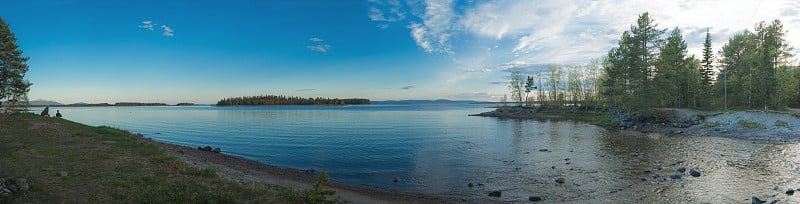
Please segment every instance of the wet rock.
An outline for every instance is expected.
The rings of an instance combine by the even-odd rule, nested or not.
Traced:
[[[754,196],[752,198],[752,203],[755,204],[760,204],[765,202],[767,201],[763,201],[758,198]]]
[[[542,197],[536,196],[530,196],[529,199],[529,201],[537,202],[538,201],[542,201],[543,199]]]
[[[396,177],[393,179],[393,183],[394,182],[396,183],[400,181],[398,177]]]
[[[499,191],[493,191],[488,194],[488,196],[499,197],[501,197],[501,191],[497,190]]]
[[[685,169],[687,168],[681,167],[677,169],[677,172],[682,173],[683,173],[687,170]]]
[[[565,178],[558,178],[554,180],[556,181],[554,182],[561,184],[565,183]]]
[[[674,174],[676,175],[670,175],[670,178],[675,180],[683,178],[682,177],[682,175],[678,174]]]
[[[219,148],[215,148],[211,151],[215,153],[220,153],[221,151],[221,149]]]
[[[468,183],[467,186],[471,188],[472,187],[475,185],[472,183]]]
[[[206,147],[199,147],[197,148],[203,151],[212,151],[212,147],[208,146],[204,146]]]
[[[690,175],[693,177],[697,177],[701,176],[701,175],[700,171],[695,168],[692,168],[690,171]]]
[[[793,195],[795,191],[794,189],[790,188],[785,192],[787,195]]]

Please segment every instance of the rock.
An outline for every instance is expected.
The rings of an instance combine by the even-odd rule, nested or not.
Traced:
[[[765,202],[767,201],[763,201],[758,198],[754,196],[752,198],[752,203],[755,204],[760,204]]]
[[[644,182],[648,180],[647,179],[643,177],[639,179],[641,180],[640,181]]]
[[[649,174],[653,172],[650,170],[646,170],[642,172],[645,174]]]
[[[778,200],[774,200],[770,202],[770,204],[774,204],[778,203]]]
[[[396,183],[400,181],[398,177],[396,177],[393,179],[393,183],[394,182]]]
[[[537,202],[538,201],[542,201],[543,199],[542,197],[536,196],[530,196],[529,199],[529,201]]]
[[[208,146],[204,146],[206,147],[199,147],[200,150],[207,151],[212,151],[212,147]]]
[[[777,191],[778,189],[779,191],[779,186],[774,186],[773,190]]]
[[[220,153],[221,151],[221,149],[219,148],[214,148],[212,151],[215,153]]]
[[[554,182],[561,184],[565,183],[565,178],[558,178],[554,180],[556,181]]]
[[[549,150],[547,149],[539,149],[539,152],[546,152]]]
[[[65,171],[59,171],[58,174],[59,176],[64,177],[68,176],[68,173]]]
[[[687,170],[685,169],[687,168],[681,167],[677,169],[677,172],[682,173],[683,173]]]
[[[790,188],[785,192],[787,195],[793,195],[795,191],[794,189]]]
[[[674,166],[680,164],[684,162],[683,160],[680,160],[676,161],[669,165]]]
[[[21,192],[25,192],[29,190],[29,185],[27,181],[27,179],[23,178],[19,178],[18,180],[17,178],[16,184],[18,185],[19,189]]]
[[[692,168],[690,171],[690,175],[693,177],[697,177],[701,176],[701,173],[696,168]]]
[[[475,185],[472,183],[468,183],[468,185],[467,186],[471,188],[472,187]]]
[[[493,191],[488,194],[488,196],[499,197],[501,197],[501,191],[497,190],[499,191]]]
[[[673,179],[678,180],[676,179],[681,179],[682,177],[682,175],[678,174],[674,174],[676,175],[670,175],[670,178]]]
[[[658,165],[657,166],[657,170],[660,170],[658,171],[662,170],[662,166],[660,164]]]

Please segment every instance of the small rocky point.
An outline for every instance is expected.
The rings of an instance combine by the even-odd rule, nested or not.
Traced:
[[[11,197],[15,194],[19,194],[28,191],[30,187],[28,183],[27,179],[23,178],[0,178],[0,197]]]
[[[198,146],[198,150],[207,151],[216,153],[220,153],[221,151],[221,150],[218,146],[217,148],[213,148],[210,146],[203,146],[205,147],[200,146],[199,148]]]

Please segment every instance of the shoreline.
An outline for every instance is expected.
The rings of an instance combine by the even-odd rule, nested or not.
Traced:
[[[275,166],[237,156],[200,150],[196,148],[189,147],[158,141],[148,138],[144,138],[137,134],[131,134],[138,139],[156,145],[161,149],[185,162],[190,166],[206,168],[214,168],[222,178],[244,184],[254,182],[278,185],[298,190],[311,189],[313,183],[317,180],[318,172],[309,172],[297,169]],[[353,203],[494,203],[498,201],[487,200],[468,200],[460,198],[437,195],[431,195],[390,190],[384,190],[342,183],[332,180],[323,186],[336,190],[336,194],[329,197]]]
[[[548,111],[541,112],[531,108],[515,107],[504,107],[506,108],[475,114],[469,116],[493,117],[511,119],[534,119],[538,120],[547,119],[553,119],[576,120],[590,123],[612,131],[622,131],[626,130],[644,133],[658,133],[668,135],[680,134],[690,136],[707,136],[749,140],[777,142],[789,142],[800,143],[800,111],[796,109],[789,109],[795,113],[752,111],[733,111],[726,113],[710,113],[690,109],[664,108],[653,109],[655,114],[638,118],[589,112],[570,112]]]

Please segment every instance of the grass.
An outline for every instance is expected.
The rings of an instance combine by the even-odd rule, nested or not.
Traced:
[[[765,126],[762,124],[754,121],[750,121],[740,120],[737,122],[737,126],[738,128],[749,129],[765,129]]]
[[[129,132],[108,127],[92,127],[61,119],[40,117],[32,114],[2,115],[0,120],[0,177],[10,177],[27,178],[31,187],[29,191],[1,201],[0,203],[16,202],[23,203],[305,203],[304,194],[285,187],[255,183],[244,184],[226,180],[218,176],[215,169],[193,167],[161,150],[155,145],[140,141],[130,136]],[[61,171],[66,172],[67,176],[58,175]]]
[[[784,127],[789,128],[789,125],[787,121],[780,120],[776,120],[775,122],[775,126],[780,127]]]

